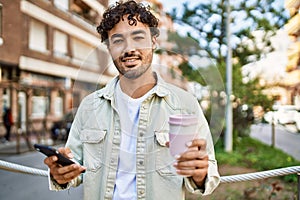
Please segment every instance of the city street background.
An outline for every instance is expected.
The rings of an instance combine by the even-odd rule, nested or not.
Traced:
[[[226,130],[224,144],[226,152],[231,152],[232,147],[247,147],[246,154],[252,148],[271,156],[272,159],[262,159],[254,153],[250,160],[245,159],[244,154],[239,154],[240,160],[228,168],[229,159],[236,157],[227,154],[222,164],[218,161],[220,171],[224,168],[232,170],[232,173],[244,173],[242,159],[247,162],[247,170],[262,170],[254,167],[251,159],[261,161],[258,165],[270,169],[283,167],[290,164],[285,160],[294,160],[284,154],[278,159],[274,159],[280,152],[270,148],[266,153],[258,147],[259,143],[238,146],[238,142],[243,140],[251,126],[251,137],[259,140],[268,145],[272,145],[272,126],[268,124],[251,124],[258,121],[277,124],[275,132],[275,146],[300,161],[300,11],[300,0],[248,1],[229,1],[217,0],[213,1],[169,0],[146,0],[142,4],[148,4],[159,19],[160,36],[156,39],[158,44],[153,59],[153,68],[164,80],[190,92],[195,95],[208,118],[212,135],[220,135],[219,127],[223,127],[223,113],[226,113]],[[60,141],[66,139],[77,108],[84,97],[99,88],[103,87],[118,73],[113,64],[106,46],[101,40],[96,32],[96,26],[100,23],[105,9],[116,0],[0,0],[0,117],[11,111],[11,138],[2,138],[6,132],[4,125],[6,120],[0,119],[0,160],[44,170],[48,170],[43,162],[45,156],[33,150],[29,150],[34,143],[53,144],[53,140]],[[47,178],[8,171],[0,169],[0,199],[24,200],[39,199],[69,199],[76,200],[83,199],[82,186],[61,192],[49,191]],[[246,199],[245,193],[254,188],[258,194],[263,194],[255,186],[250,187],[251,182],[238,182],[236,189],[233,183],[220,192],[221,197],[211,199]],[[256,184],[268,190],[276,187],[272,183],[266,186],[259,180]],[[284,191],[292,184],[297,188],[296,179],[293,183],[285,182],[281,185]],[[242,188],[244,183],[246,187],[241,190],[243,197],[235,197],[236,190]],[[285,163],[271,166],[280,160]],[[269,199],[255,196],[250,199]],[[299,132],[287,131],[287,126],[292,129]],[[273,161],[263,165],[263,161]],[[292,165],[300,165],[294,161]],[[230,114],[233,110],[232,121]]]

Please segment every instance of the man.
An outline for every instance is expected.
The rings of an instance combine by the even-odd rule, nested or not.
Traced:
[[[102,89],[91,94],[82,101],[74,120],[66,146],[58,151],[79,163],[64,167],[56,164],[57,157],[46,158],[45,162],[50,168],[50,188],[56,190],[64,189],[84,182],[84,199],[112,199],[116,200],[123,199],[184,199],[185,190],[193,193],[206,195],[211,193],[219,183],[219,177],[211,135],[206,121],[196,99],[189,93],[165,82],[151,68],[153,52],[156,47],[156,39],[159,34],[157,27],[158,21],[150,11],[142,5],[132,1],[118,3],[104,13],[102,22],[97,29],[107,46],[115,65],[119,72],[119,76],[115,78]],[[171,156],[168,147],[168,117],[173,114],[186,114],[193,113],[197,115],[200,121],[199,136],[204,139],[195,139],[187,144],[188,149],[184,154],[176,156],[176,163]]]

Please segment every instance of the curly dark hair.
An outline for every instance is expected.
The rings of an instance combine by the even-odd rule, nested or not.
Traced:
[[[128,15],[127,19],[128,19],[130,25],[132,26],[137,24],[137,20],[142,23],[146,24],[150,27],[151,35],[156,37],[159,36],[158,21],[158,20],[150,11],[150,7],[145,7],[143,4],[139,3],[139,4],[132,0],[124,2],[120,1],[115,3],[117,4],[109,8],[104,12],[103,17],[103,18],[100,24],[97,28],[98,33],[101,35],[101,41],[108,45],[108,31],[110,31],[120,20],[124,20],[123,16]]]

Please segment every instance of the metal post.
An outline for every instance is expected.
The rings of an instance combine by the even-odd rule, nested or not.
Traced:
[[[275,123],[274,116],[272,116],[271,128],[272,132],[272,136],[271,147],[275,147]]]
[[[20,146],[20,136],[22,132],[20,131],[22,131],[21,128],[18,128],[17,132],[16,145],[16,150],[17,154],[21,153]]]
[[[231,102],[232,88],[232,52],[230,39],[231,35],[230,28],[230,24],[231,20],[230,15],[231,10],[230,7],[230,0],[227,0],[227,10],[226,31],[227,45],[228,51],[227,49],[226,69],[226,91],[227,95],[226,112],[226,123],[225,142],[224,140],[225,146],[225,151],[227,152],[231,152],[232,150],[233,142],[232,125],[233,127],[232,120],[232,106]]]

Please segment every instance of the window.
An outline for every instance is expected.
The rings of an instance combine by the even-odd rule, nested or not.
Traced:
[[[30,21],[29,36],[29,49],[42,52],[47,52],[47,34],[46,25],[37,21],[33,20]]]
[[[96,70],[99,68],[99,61],[98,56],[101,56],[96,48],[89,45],[81,41],[74,38],[72,38],[71,44],[73,59],[74,62],[79,64],[83,67],[91,69]]]
[[[54,0],[54,5],[58,8],[62,10],[66,10],[65,11],[69,9],[69,0]]]
[[[47,110],[47,106],[48,102],[47,103],[48,98],[43,96],[33,96],[32,99],[32,117],[37,118],[41,117],[45,117],[46,115]]]
[[[68,36],[66,34],[59,31],[54,31],[54,38],[53,47],[54,55],[58,57],[66,57],[68,54]]]
[[[2,11],[2,4],[0,4],[0,45],[4,44],[3,43],[2,32],[2,24],[3,20]]]
[[[63,98],[61,97],[55,97],[54,102],[54,112],[55,116],[62,116],[63,114]]]
[[[11,107],[10,103],[11,101],[11,90],[6,88],[4,88],[3,91],[2,99],[3,105],[3,107]]]

